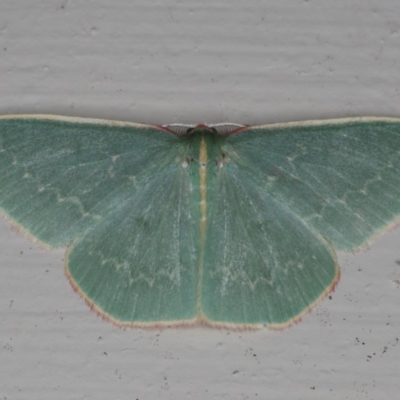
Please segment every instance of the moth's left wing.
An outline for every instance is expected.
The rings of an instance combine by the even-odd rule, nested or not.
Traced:
[[[226,137],[221,149],[222,159],[218,161],[211,190],[213,196],[208,207],[208,223],[202,275],[201,307],[204,319],[213,324],[250,326],[265,324],[271,327],[283,327],[296,321],[333,287],[340,277],[334,249],[353,250],[365,244],[397,218],[400,213],[400,120],[358,119],[297,124],[288,124],[251,128]]]

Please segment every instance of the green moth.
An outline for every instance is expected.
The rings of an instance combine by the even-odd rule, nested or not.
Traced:
[[[369,243],[399,217],[400,211],[400,119],[370,117],[267,125],[251,127],[229,124],[187,126],[183,125],[156,126],[99,120],[40,115],[0,116],[0,206],[5,216],[38,243],[48,247],[68,246],[65,271],[73,287],[97,313],[120,326],[184,325],[198,323],[228,327],[261,327],[282,328],[296,322],[335,286],[340,275],[335,252],[356,250]]]

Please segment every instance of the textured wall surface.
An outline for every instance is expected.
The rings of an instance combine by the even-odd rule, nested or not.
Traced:
[[[205,0],[201,2],[173,0],[159,1],[130,0],[54,1],[3,0],[0,5],[0,114],[45,113],[126,120],[145,123],[198,122],[234,122],[248,124],[369,115],[400,117],[399,71],[400,67],[400,3],[395,0],[319,0],[241,1]],[[400,260],[400,231],[394,231],[381,238],[367,251],[354,255],[339,255],[343,277],[335,292],[297,325],[284,331],[233,332],[203,328],[158,330],[120,330],[98,318],[71,289],[63,274],[64,248],[46,254],[2,220],[0,224],[0,398],[5,399],[171,399],[394,399],[400,368]]]

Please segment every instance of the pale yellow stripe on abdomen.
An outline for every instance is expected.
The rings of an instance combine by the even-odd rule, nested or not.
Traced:
[[[201,311],[201,286],[203,269],[204,259],[204,255],[205,239],[207,223],[207,148],[206,143],[203,136],[200,143],[199,166],[200,190],[200,210],[201,214],[200,219],[200,248],[198,264],[198,271],[197,294],[196,298],[197,304],[197,316],[200,321],[204,318]]]
[[[200,177],[200,208],[201,212],[200,229],[202,241],[203,243],[206,228],[207,218],[206,213],[207,215],[207,148],[206,143],[203,136],[202,138],[200,148],[199,161],[200,165],[200,169],[199,173]]]

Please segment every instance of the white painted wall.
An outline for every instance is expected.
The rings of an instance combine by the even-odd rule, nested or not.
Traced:
[[[225,0],[182,1],[76,0],[1,0],[0,5],[0,113],[45,113],[126,120],[145,123],[198,122],[234,122],[248,124],[367,115],[400,116],[400,3],[396,0],[261,0],[255,1]],[[30,399],[231,399],[394,399],[399,388],[400,358],[400,287],[394,282],[400,279],[400,232],[393,232],[378,241],[371,250],[357,255],[341,255],[342,277],[337,290],[299,324],[285,331],[232,332],[202,328],[158,331],[120,330],[98,318],[71,289],[63,274],[63,249],[46,254],[1,220],[0,230],[0,399]]]

